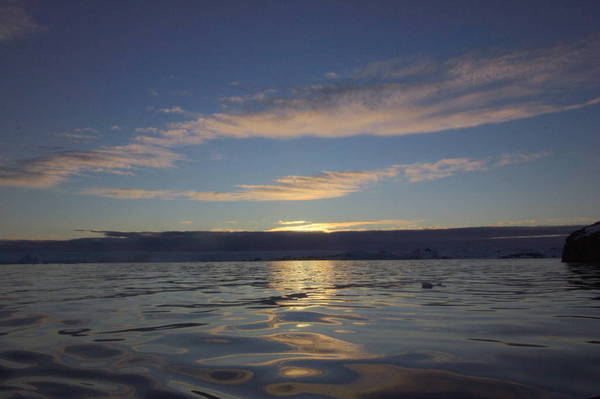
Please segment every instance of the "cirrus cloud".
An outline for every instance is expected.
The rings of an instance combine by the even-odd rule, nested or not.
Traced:
[[[128,199],[146,199],[150,198],[169,199],[184,199],[198,201],[221,202],[248,201],[296,201],[338,198],[362,190],[368,185],[378,181],[397,177],[412,183],[448,177],[458,173],[480,171],[512,164],[532,161],[550,155],[546,152],[531,154],[510,154],[478,160],[467,158],[448,158],[429,163],[423,162],[408,164],[397,164],[386,168],[360,171],[326,171],[310,176],[287,176],[276,179],[273,184],[261,185],[252,185],[246,184],[238,185],[238,191],[228,192],[160,190],[151,190],[131,188],[90,188],[82,191],[82,194],[113,198]]]
[[[0,186],[11,186],[37,188],[50,187],[63,183],[73,176],[88,173],[132,174],[136,168],[162,168],[171,167],[175,161],[181,159],[179,155],[165,148],[139,144],[131,144],[123,146],[102,147],[96,150],[84,151],[64,151],[21,161],[12,165],[0,166]]]
[[[207,140],[222,137],[238,138],[263,137],[276,139],[306,136],[327,137],[345,137],[367,134],[385,136],[435,132],[503,122],[555,112],[571,110],[600,103],[600,35],[585,40],[532,51],[507,52],[490,55],[472,53],[445,60],[410,60],[396,59],[373,63],[343,78],[339,76],[324,83],[283,91],[265,90],[228,102],[240,109],[197,117],[181,122],[167,124],[165,128],[151,127],[135,128],[137,136],[126,146],[104,147],[95,150],[61,152],[0,166],[0,185],[31,187],[47,187],[57,185],[82,172],[132,173],[133,168],[173,166],[175,161],[184,158],[173,151],[173,147],[200,144]],[[211,201],[319,199],[339,197],[358,190],[365,184],[400,173],[410,181],[415,182],[449,176],[459,171],[479,170],[491,167],[488,161],[448,159],[434,163],[423,163],[392,167],[386,170],[362,172],[328,172],[315,176],[286,176],[268,185],[241,185],[239,191],[222,193],[187,191],[176,196],[198,200]],[[176,106],[159,111],[179,114],[186,111]],[[508,158],[495,160],[501,166],[519,161]],[[156,197],[173,196],[168,192],[152,194]],[[136,190],[130,195],[143,195]],[[122,167],[106,166],[119,163]],[[124,191],[113,195],[125,196]]]
[[[157,111],[160,113],[167,114],[185,114],[186,112],[182,107],[178,106],[172,106],[174,107],[161,108]]]
[[[388,136],[436,132],[504,122],[557,112],[572,110],[600,103],[600,36],[594,36],[586,40],[530,51],[515,51],[489,55],[472,53],[445,60],[409,60],[395,59],[370,64],[345,79],[340,78],[320,84],[283,91],[264,90],[254,94],[225,98],[229,104],[241,106],[238,110],[205,115],[187,121],[171,124],[152,140],[168,147],[218,137],[246,138],[251,137],[280,138],[293,138],[305,136],[326,137],[347,137],[366,134]]]

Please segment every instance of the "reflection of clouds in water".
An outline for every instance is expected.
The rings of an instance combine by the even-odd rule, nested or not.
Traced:
[[[344,313],[332,314],[324,313],[313,311],[292,310],[266,309],[255,314],[267,317],[267,320],[239,325],[234,328],[237,330],[261,330],[274,329],[291,325],[298,328],[310,327],[316,325],[332,325],[341,326],[349,322],[359,320],[363,321],[368,319],[358,316]],[[291,309],[302,309],[305,307],[288,307]],[[368,323],[362,322],[363,326]]]
[[[293,332],[278,333],[255,338],[245,337],[229,337],[233,341],[243,341],[244,345],[229,343],[220,348],[203,348],[207,351],[203,356],[195,358],[195,363],[215,367],[223,367],[231,365],[242,366],[271,366],[282,365],[291,360],[326,360],[371,359],[379,356],[367,353],[361,345],[317,333],[291,331]],[[190,353],[188,358],[194,358],[194,354]],[[202,354],[196,348],[195,353]]]
[[[312,323],[336,325],[342,325],[343,321],[354,320],[366,321],[366,318],[349,314],[330,314],[313,311],[302,311],[288,310],[277,315],[277,321],[280,323]]]
[[[362,346],[322,334],[303,332],[291,332],[287,333],[275,334],[264,338],[294,347],[297,351],[310,357],[312,356],[319,358],[325,356],[329,358],[344,359],[370,358],[374,356],[364,352]]]
[[[427,399],[435,397],[444,398],[479,399],[558,398],[559,396],[519,384],[488,378],[466,376],[446,371],[419,369],[409,369],[386,364],[350,364],[345,366],[358,374],[358,378],[351,382],[340,384],[327,384],[292,382],[286,382],[270,384],[266,388],[267,392],[273,395],[283,396],[305,394],[314,394],[341,399],[378,398],[390,398],[409,397],[415,399]]]
[[[287,367],[283,367],[279,370],[279,374],[284,377],[293,378],[299,378],[317,376],[325,373],[321,370],[311,368],[301,367],[293,367],[289,366]]]

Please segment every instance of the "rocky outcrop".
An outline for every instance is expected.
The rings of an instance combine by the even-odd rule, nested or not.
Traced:
[[[585,227],[570,234],[566,240],[563,251],[562,258],[562,262],[600,262],[600,222],[598,222],[589,226]]]

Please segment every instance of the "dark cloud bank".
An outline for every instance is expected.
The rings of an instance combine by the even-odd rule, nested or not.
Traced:
[[[581,226],[540,226],[534,227],[489,227],[423,230],[377,231],[354,231],[327,233],[311,232],[137,232],[95,231],[105,236],[97,238],[85,238],[60,241],[20,240],[0,240],[0,263],[26,263],[131,262],[199,261],[301,259],[407,259],[430,258],[487,258],[510,257],[560,257],[566,236]]]

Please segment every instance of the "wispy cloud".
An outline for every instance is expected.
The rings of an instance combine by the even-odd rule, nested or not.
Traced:
[[[15,164],[0,166],[0,186],[14,186],[38,188],[54,186],[64,182],[71,176],[99,172],[115,174],[132,174],[133,170],[140,167],[163,168],[172,166],[175,161],[182,158],[177,154],[165,148],[136,144],[130,144],[125,146],[103,147],[97,150],[85,151],[63,151],[44,156],[21,161]]]
[[[407,179],[411,182],[418,182],[426,180],[433,180],[451,176],[459,172],[484,170],[488,168],[489,161],[485,160],[474,160],[467,158],[452,158],[450,159],[444,159],[431,163],[418,163],[402,165],[396,165],[397,169],[402,172]]]
[[[99,139],[101,136],[97,129],[87,127],[85,128],[76,128],[69,132],[64,132],[55,134],[58,136],[67,138],[76,141],[87,141]]]
[[[40,29],[26,9],[25,9],[23,1],[17,0],[5,0],[0,3],[0,41],[5,41],[19,39]]]
[[[493,166],[499,167],[514,164],[529,162],[551,155],[549,154],[551,153],[543,151],[545,152],[531,153],[505,154],[501,155],[497,161],[493,163]]]
[[[174,199],[180,196],[180,192],[167,190],[152,190],[128,188],[87,188],[80,193],[84,194],[110,198],[129,199],[147,199],[151,198],[170,199]]]
[[[249,137],[290,138],[305,136],[330,137],[345,137],[368,134],[385,136],[435,132],[509,121],[545,114],[570,110],[600,103],[600,35],[585,40],[532,51],[508,52],[490,55],[473,53],[446,60],[408,60],[396,59],[371,64],[347,78],[284,92],[264,91],[250,95],[225,98],[228,103],[242,105],[239,110],[208,115],[180,123],[170,125],[164,132],[164,145],[177,145],[179,139],[168,134],[171,130],[186,131],[178,136],[187,143],[192,135],[204,139],[222,136],[242,138]]]
[[[376,230],[392,229],[390,230],[418,228],[422,220],[410,220],[388,219],[383,220],[354,221],[334,222],[327,222],[298,224],[297,221],[287,222],[278,221],[278,224],[283,224],[283,227],[277,227],[267,230],[272,232],[281,231],[313,231],[324,232],[347,231]]]
[[[303,220],[299,220],[287,221],[279,220],[277,223],[277,224],[282,225],[287,225],[304,224],[309,223],[309,221]]]
[[[272,97],[278,91],[274,89],[265,89],[267,90],[262,90],[254,93],[238,96],[223,97],[221,100],[223,102],[233,104],[244,104],[250,102],[264,102],[268,99]]]
[[[185,220],[187,221],[180,221],[178,222],[179,224],[190,225],[194,223],[191,221]]]
[[[166,114],[185,114],[186,112],[182,107],[178,106],[172,106],[174,107],[164,108],[160,108],[158,111],[158,112]]]
[[[202,135],[194,133],[189,130],[176,127],[177,124],[170,124],[174,127],[161,130],[155,127],[136,128],[135,133],[141,133],[141,135],[134,138],[135,142],[159,146],[166,147],[170,147],[179,146],[184,144],[195,145],[203,143],[206,139],[214,138],[215,136],[207,133]]]
[[[179,198],[198,201],[224,202],[243,201],[291,201],[323,199],[341,197],[358,190],[367,183],[376,181],[384,177],[393,177],[396,172],[392,169],[380,169],[382,170],[360,171],[325,172],[312,176],[288,176],[277,179],[271,185],[238,185],[239,191],[231,192],[176,191],[172,190],[145,190],[126,188],[93,188],[82,191],[84,194],[115,198],[139,199],[146,198],[174,199]]]
[[[424,162],[394,166],[400,172],[411,182],[418,182],[428,180],[433,180],[451,176],[460,172],[466,172],[483,171],[492,168],[533,161],[550,155],[549,151],[534,153],[504,154],[495,158],[489,158],[477,160],[468,158],[452,158],[444,159],[431,163]]]
[[[83,141],[96,140],[100,138],[100,136],[96,135],[88,135],[75,133],[63,132],[64,133],[60,133],[57,135],[63,137],[77,141]]]
[[[483,171],[492,168],[506,166],[512,163],[531,161],[548,155],[548,153],[505,155],[498,157],[475,160],[468,158],[449,158],[430,163],[397,164],[386,168],[360,171],[325,171],[313,176],[286,176],[275,180],[273,184],[263,185],[237,185],[239,191],[227,192],[186,191],[164,190],[146,190],[130,188],[92,188],[84,190],[83,194],[113,198],[134,199],[150,198],[171,199],[185,199],[199,201],[221,201],[225,202],[240,201],[296,201],[338,198],[363,189],[369,184],[385,179],[398,177],[413,183],[447,177],[463,172]]]

